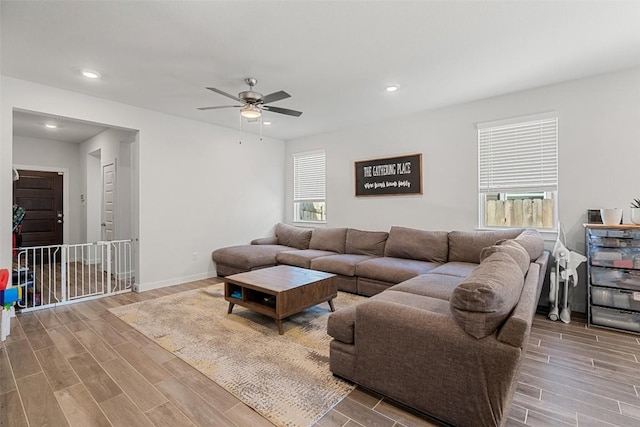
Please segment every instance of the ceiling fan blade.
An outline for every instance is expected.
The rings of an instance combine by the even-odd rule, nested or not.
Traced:
[[[217,109],[230,108],[243,107],[239,105],[228,105],[226,106],[219,106],[203,107],[199,107],[196,109],[201,110],[210,110]]]
[[[292,116],[298,117],[302,115],[302,112],[294,110],[283,108],[272,106],[263,106],[263,109],[268,111],[287,115]]]
[[[206,89],[210,90],[217,93],[235,100],[239,102],[240,102],[244,103],[245,101],[241,99],[236,96],[223,91],[216,88],[210,87],[206,87]]]
[[[289,94],[284,91],[278,91],[280,92],[275,92],[270,94],[263,97],[263,104],[265,104],[277,101],[291,97]]]

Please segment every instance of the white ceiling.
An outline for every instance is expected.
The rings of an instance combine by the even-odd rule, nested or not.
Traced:
[[[13,135],[16,136],[62,141],[74,143],[79,143],[83,142],[107,129],[107,126],[88,122],[83,122],[78,120],[38,113],[21,111],[13,111]],[[46,127],[47,124],[58,126],[54,130]]]
[[[249,76],[259,79],[255,90],[265,94],[283,89],[293,96],[271,105],[304,111],[300,118],[265,112],[265,119],[274,121],[264,134],[277,138],[290,139],[383,120],[422,111],[607,72],[640,66],[640,1],[594,1],[289,1],[95,1],[1,1],[1,72],[6,75],[231,128],[238,127],[238,109],[199,111],[195,107],[234,104],[230,99],[204,89],[209,85],[234,94],[246,89],[242,78]],[[90,82],[78,73],[83,68],[97,69],[103,78]],[[390,94],[383,90],[388,84],[398,84],[401,90]],[[249,124],[249,128],[257,132],[257,124]]]

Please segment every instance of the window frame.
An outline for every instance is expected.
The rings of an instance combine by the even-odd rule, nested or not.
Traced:
[[[326,194],[326,151],[323,149],[292,153],[293,185],[293,223],[326,224],[327,211]],[[313,162],[313,158],[321,157],[321,165],[322,170],[321,177],[321,186],[316,182],[309,182],[306,189],[300,188],[298,181],[300,177],[298,171],[299,164],[298,161],[309,161]],[[300,208],[302,203],[323,203],[324,209],[324,220],[301,219],[300,215]],[[315,169],[311,171],[307,171],[307,174],[315,172],[317,175],[319,165],[311,164],[310,166]],[[313,181],[319,177],[308,175],[302,177]]]
[[[552,112],[481,123],[477,123],[477,152],[478,168],[477,172],[478,186],[478,229],[494,229],[520,227],[522,226],[507,225],[503,226],[487,225],[486,220],[486,204],[488,195],[498,194],[499,199],[507,200],[527,194],[537,195],[544,194],[553,200],[552,221],[552,227],[544,227],[528,226],[526,227],[538,229],[541,233],[553,233],[557,232],[559,217],[559,168],[558,164],[559,130],[559,121],[558,112]],[[536,123],[543,125],[550,122],[554,133],[553,147],[549,152],[554,164],[552,174],[546,174],[541,171],[540,182],[536,185],[525,185],[521,183],[510,188],[498,186],[494,188],[489,183],[492,179],[486,177],[487,171],[483,171],[483,161],[487,164],[487,160],[482,158],[488,154],[482,152],[482,140],[481,133],[490,130],[497,130],[511,128],[525,129]],[[535,143],[540,145],[542,152],[545,148],[545,142],[541,139]],[[545,182],[545,178],[554,175],[555,181]],[[543,165],[548,159],[539,160]],[[540,170],[547,170],[541,165]],[[515,144],[515,139],[510,143]],[[532,160],[531,164],[536,163]]]

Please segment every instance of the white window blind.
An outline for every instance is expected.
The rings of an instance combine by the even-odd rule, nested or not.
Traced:
[[[293,155],[294,171],[294,202],[309,201],[325,201],[326,156],[324,151],[315,151],[313,152],[298,153]]]
[[[480,193],[499,192],[546,191],[557,191],[558,183],[558,117],[529,121],[497,126],[478,125],[479,173],[479,189]]]

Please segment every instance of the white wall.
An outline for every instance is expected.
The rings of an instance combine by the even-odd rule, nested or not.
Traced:
[[[16,165],[33,167],[42,171],[61,170],[69,171],[63,178],[66,193],[64,195],[65,199],[63,207],[65,213],[63,243],[68,244],[82,243],[80,220],[81,205],[80,200],[80,183],[81,173],[79,145],[69,142],[20,136],[13,136],[13,164]]]
[[[83,229],[86,236],[98,237],[86,241],[91,242],[103,239],[101,228],[95,230],[96,218],[99,226],[102,221],[102,171],[104,166],[111,164],[116,164],[116,193],[115,240],[128,239],[135,237],[132,233],[133,210],[138,208],[137,195],[132,193],[132,174],[137,172],[136,165],[131,164],[132,144],[136,143],[136,131],[110,128],[83,142],[80,146],[80,155],[86,163],[83,167],[83,175],[81,190],[85,197],[86,202],[83,208],[82,217]],[[95,157],[99,158],[99,163],[97,175],[95,169]],[[132,201],[132,196],[136,196],[136,201]]]
[[[246,243],[255,237],[267,235],[275,223],[283,219],[284,184],[282,171],[284,167],[284,142],[269,138],[259,141],[257,137],[246,135],[242,144],[238,144],[238,131],[181,118],[89,96],[2,76],[0,83],[2,91],[0,117],[0,223],[9,223],[11,214],[12,112],[15,108],[74,118],[139,131],[137,148],[139,199],[139,273],[137,280],[142,290],[213,276],[216,272],[209,256],[213,249],[228,245]],[[11,261],[11,236],[9,227],[1,227],[0,232],[0,265],[9,265]],[[197,261],[192,260],[193,252],[197,252]]]
[[[473,229],[477,226],[477,142],[476,123],[557,110],[559,118],[559,216],[566,233],[569,248],[585,253],[583,225],[587,208],[622,207],[628,216],[630,200],[640,196],[638,187],[640,151],[640,68],[556,85],[421,113],[387,122],[289,141],[286,145],[286,220],[292,221],[292,202],[291,153],[325,147],[327,155],[327,226],[347,226],[367,229],[386,230],[393,224],[432,230]],[[412,153],[423,153],[423,196],[354,197],[354,161]],[[584,273],[575,300],[575,309],[583,312],[586,303]]]

